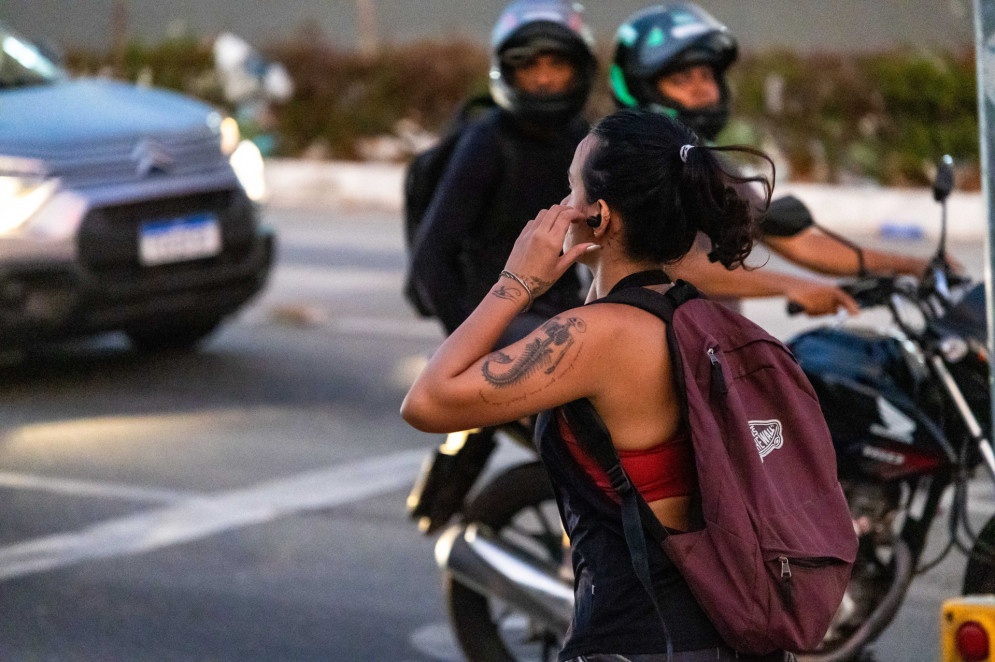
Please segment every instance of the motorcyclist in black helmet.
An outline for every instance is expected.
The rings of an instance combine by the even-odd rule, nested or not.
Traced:
[[[617,106],[651,109],[674,117],[694,130],[704,140],[713,141],[729,121],[730,95],[725,71],[738,57],[737,43],[728,28],[697,5],[687,2],[670,2],[643,9],[630,16],[617,31],[615,55],[610,70],[611,90]],[[692,253],[681,263],[670,268],[670,275],[692,281],[712,297],[733,298],[783,295],[812,315],[831,313],[842,307],[854,314],[858,309],[852,298],[835,285],[765,269],[730,272],[706,259],[707,248]],[[808,269],[831,275],[856,275],[860,266],[854,251],[814,228],[809,210],[795,197],[774,200],[762,226],[764,243],[780,255]],[[890,253],[864,249],[864,265],[867,270],[921,275],[927,267],[927,260]]]
[[[576,146],[586,134],[588,124],[580,117],[597,70],[592,38],[579,3],[556,0],[520,0],[509,5],[501,14],[492,35],[490,86],[496,107],[468,129],[457,146],[420,227],[412,257],[412,278],[448,333],[458,327],[497,278],[524,224],[544,208],[570,193],[566,175]],[[554,315],[581,302],[579,279],[568,273],[509,328],[509,335],[521,337]]]

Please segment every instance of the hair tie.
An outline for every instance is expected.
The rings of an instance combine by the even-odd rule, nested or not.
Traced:
[[[680,152],[680,157],[683,163],[687,163],[687,157],[690,150],[694,148],[694,145],[686,144],[681,147]]]

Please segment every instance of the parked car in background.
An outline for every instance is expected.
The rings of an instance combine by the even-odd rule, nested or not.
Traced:
[[[271,231],[260,225],[256,203],[263,193],[262,160],[257,149],[239,137],[237,123],[204,103],[172,92],[101,79],[72,79],[40,49],[0,22],[0,346],[11,347],[113,330],[124,331],[137,347],[150,350],[194,346],[263,287],[271,266],[274,239]]]

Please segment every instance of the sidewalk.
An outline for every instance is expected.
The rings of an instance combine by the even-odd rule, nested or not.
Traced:
[[[794,194],[809,206],[819,223],[842,234],[873,234],[898,238],[937,237],[940,229],[940,206],[933,200],[931,189],[899,189],[864,187],[848,187],[784,182],[776,185],[775,196]],[[404,165],[380,163],[330,162],[284,159],[268,159],[266,165],[266,176],[269,192],[268,204],[275,207],[318,209],[329,207],[342,208],[368,208],[401,212]],[[954,192],[948,202],[948,234],[952,240],[982,240],[987,231],[985,206],[980,193]]]

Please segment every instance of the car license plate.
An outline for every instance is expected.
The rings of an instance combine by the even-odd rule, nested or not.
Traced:
[[[146,266],[150,266],[214,256],[221,252],[222,244],[220,226],[216,215],[204,212],[171,219],[162,219],[142,224],[139,239],[139,254],[141,263]]]

